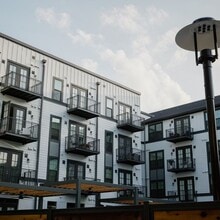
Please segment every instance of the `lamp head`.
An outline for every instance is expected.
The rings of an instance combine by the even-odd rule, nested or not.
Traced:
[[[205,17],[196,20],[191,24],[186,26],[179,31],[176,36],[175,40],[177,44],[177,45],[186,50],[193,51],[201,51],[204,49],[215,49],[219,47],[220,43],[220,21],[214,20],[213,18],[209,17]],[[195,41],[195,35],[196,37],[196,42]],[[196,46],[195,43],[197,44]]]

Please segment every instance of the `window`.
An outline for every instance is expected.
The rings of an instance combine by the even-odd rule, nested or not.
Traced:
[[[194,201],[194,178],[192,177],[186,177],[184,178],[179,178],[177,179],[178,189],[179,200],[182,201]]]
[[[48,170],[47,177],[48,181],[57,181],[58,179],[58,170],[59,164],[60,146],[60,142],[61,124],[61,119],[57,117],[53,116],[51,116],[50,129],[49,145],[48,164]]]
[[[0,211],[6,211],[13,210],[17,210],[18,204],[19,199],[18,201],[18,199],[14,199],[0,198]]]
[[[62,101],[63,97],[63,81],[59,79],[55,78],[53,80],[53,86],[52,99],[59,101]]]
[[[162,122],[158,123],[150,125],[149,126],[149,141],[154,141],[161,140],[163,137],[163,129]]]
[[[119,134],[118,142],[119,140],[118,145],[118,159],[123,159],[128,157],[128,159],[130,154],[131,156],[132,151],[132,138],[126,136],[120,135]]]
[[[149,155],[149,163],[150,173],[150,197],[157,198],[161,198],[165,196],[165,183],[164,164],[164,151],[161,150],[161,151],[150,152]]]
[[[193,168],[193,161],[192,150],[192,146],[183,146],[185,147],[180,147],[176,148],[177,164],[177,168],[181,169],[188,168]]]
[[[106,116],[110,118],[113,118],[113,99],[107,98],[106,99]]]
[[[24,107],[12,104],[9,102],[5,102],[3,105],[2,119],[1,126],[1,131],[9,131],[12,133],[16,134],[20,134],[24,127],[25,127],[26,117],[26,108],[24,108]]]
[[[4,152],[0,151],[0,165],[8,163],[7,162],[7,157],[8,153],[6,152]]]
[[[71,87],[71,95],[72,99],[71,102],[72,100],[71,106],[74,108],[79,107],[77,108],[87,109],[88,101],[88,97],[87,99],[88,94],[87,90],[73,85]]]
[[[70,121],[69,128],[70,143],[75,146],[81,146],[86,144],[86,126],[82,124],[80,124],[76,122]]]
[[[175,119],[174,123],[175,129],[175,134],[177,134],[181,135],[181,136],[189,133],[190,131],[191,133],[190,126],[190,121],[188,116],[186,117]]]
[[[113,132],[107,131],[105,131],[105,169],[104,174],[105,182],[113,183]]]
[[[6,149],[4,148],[0,148],[0,183],[1,181],[6,182],[10,182],[17,183],[19,180],[21,173],[21,167],[22,153],[18,151]]]
[[[128,185],[132,186],[132,171],[121,169],[117,170],[119,171],[118,173],[119,177],[118,175],[119,180],[118,183],[122,185]]]
[[[17,167],[18,163],[18,154],[14,154],[13,152],[12,156],[11,167]]]
[[[86,179],[85,178],[85,163],[80,162],[71,160],[68,160],[67,163],[67,180]]]
[[[215,111],[216,123],[216,128],[219,129],[220,129],[220,109],[219,109]],[[208,123],[207,112],[204,113],[205,123],[205,129],[208,129]]]
[[[8,69],[7,71],[8,73],[6,77],[6,85],[11,85],[19,88],[24,90],[28,90],[29,86],[30,70],[29,68],[22,66],[21,65],[10,62],[8,62]]]
[[[57,202],[55,201],[48,201],[47,204],[47,209],[56,209]]]
[[[131,123],[131,106],[126,105],[121,103],[119,103],[119,117],[118,119],[120,124],[123,123]]]

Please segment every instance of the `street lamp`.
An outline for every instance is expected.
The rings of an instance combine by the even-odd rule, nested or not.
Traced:
[[[209,17],[205,17],[196,20],[191,24],[183,28],[177,33],[176,37],[176,41],[177,45],[186,50],[193,51],[195,52],[196,65],[201,64],[203,65],[204,79],[206,102],[208,125],[209,139],[210,151],[211,165],[213,196],[213,200],[220,200],[220,170],[219,163],[218,146],[216,132],[215,106],[213,91],[212,75],[211,68],[212,67],[211,63],[218,59],[218,48],[220,44],[220,21],[215,20]],[[212,50],[214,50],[214,55],[212,55]],[[200,57],[198,57],[198,52],[200,52]]]

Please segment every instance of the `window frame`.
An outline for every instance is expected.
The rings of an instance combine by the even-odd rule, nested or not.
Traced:
[[[105,130],[105,156],[104,161],[105,165],[104,172],[104,181],[109,183],[113,183],[113,166],[114,154],[113,150],[114,152],[114,133],[110,131]],[[107,166],[106,162],[107,158],[107,154],[111,155],[112,162],[111,166]],[[108,142],[106,136],[108,132],[110,134],[112,138],[112,142]],[[111,171],[111,179],[109,178],[107,178],[107,172],[108,170]],[[112,144],[111,148],[111,152],[110,153],[109,148],[108,143],[111,143]]]
[[[15,67],[16,68],[15,77],[14,79],[17,81],[15,81],[15,85],[12,83],[13,86],[16,86],[22,89],[27,91],[28,89],[29,91],[30,77],[30,67],[28,67],[19,63],[13,62],[15,61],[8,60],[7,64],[7,68],[6,72],[7,72],[6,80],[7,84],[9,79],[8,75],[12,72],[9,71],[11,65]],[[21,70],[25,70],[27,73],[27,75],[25,76],[27,80],[25,82],[25,88],[21,87],[20,82],[21,84],[21,80],[23,76],[21,73]],[[18,84],[19,82],[19,86]]]
[[[125,185],[132,186],[133,184],[133,179],[132,170],[120,169],[122,168],[118,169],[118,184],[121,185]],[[123,182],[122,184],[120,180],[121,180],[120,174],[123,174]],[[128,181],[127,174],[130,176],[130,184],[127,184]]]
[[[53,77],[53,82],[52,95],[52,99],[58,101],[62,102],[63,100],[63,80],[60,79],[56,77]],[[55,86],[55,82],[57,81],[61,82],[61,90],[56,89]],[[57,99],[55,95],[55,92],[59,92],[60,99]]]
[[[187,145],[185,146],[177,147],[176,150],[176,164],[178,169],[182,169],[184,167],[183,165],[184,159],[187,160],[187,156],[186,152],[187,154],[186,150],[189,149],[190,151],[190,158],[189,156],[190,161],[192,164],[193,167],[193,154],[192,145]],[[180,166],[181,164],[180,157],[179,159],[179,154],[177,154],[181,151],[183,151],[183,157],[182,166]]]
[[[193,176],[190,176],[186,177],[181,177],[177,178],[177,187],[179,199],[180,201],[185,202],[194,201],[195,191],[195,183],[194,178]],[[188,190],[189,185],[187,184],[186,186],[185,183],[187,183],[188,180],[192,180],[192,197],[194,198],[190,199],[188,198],[189,196],[189,188]],[[185,195],[184,193],[185,199],[181,199],[182,194],[181,194],[180,190],[181,192],[180,187],[180,181],[184,181],[184,189]]]
[[[69,159],[67,160],[66,173],[66,179],[68,180],[70,178],[69,173],[69,169],[70,165],[74,164],[74,175],[73,177],[71,176],[74,180],[79,179],[78,167],[81,166],[82,166],[83,170],[82,175],[82,179],[85,179],[86,177],[86,163],[74,160]]]
[[[1,119],[3,122],[6,117],[6,124],[1,124],[1,129],[2,127],[3,126],[7,126],[4,128],[8,131],[11,131],[16,134],[18,133],[16,129],[17,125],[19,125],[19,123],[17,123],[16,112],[14,111],[19,110],[23,112],[23,116],[22,121],[20,124],[21,125],[21,129],[25,128],[27,113],[27,108],[23,106],[12,103],[10,101],[6,102],[4,101],[2,105],[1,115]],[[6,112],[5,110],[5,109],[6,105],[7,107]],[[7,115],[5,118],[5,112]]]
[[[86,89],[82,87],[78,86],[74,84],[71,84],[70,89],[70,97],[71,99],[75,98],[75,97],[76,95],[76,103],[77,104],[73,105],[84,109],[88,109],[88,103],[89,105],[88,100],[89,100],[88,97],[88,89]],[[76,94],[73,94],[73,90],[75,89],[76,90]],[[82,94],[80,93],[85,92],[85,96],[80,95]],[[75,99],[71,101],[74,102],[75,102],[75,100]],[[85,98],[85,100],[82,99]],[[83,103],[85,104],[82,104]]]
[[[52,181],[57,181],[59,176],[59,170],[60,154],[60,144],[61,138],[62,122],[62,118],[54,115],[51,115],[50,118],[49,136],[48,141],[48,153],[47,170],[47,180]],[[53,118],[55,119],[59,119],[59,130],[58,139],[51,139],[52,135],[52,130],[51,132],[52,126],[52,122]],[[49,178],[50,176],[50,172],[55,171],[50,169],[50,161],[57,159],[57,168],[55,178],[54,180],[50,180]],[[58,152],[58,156],[50,155],[50,152],[52,152],[50,148],[52,147],[51,144],[51,142],[58,143],[58,147],[57,152]]]
[[[148,129],[148,140],[151,142],[158,141],[163,139],[163,123],[161,122],[155,122],[157,123],[149,124]],[[160,131],[156,131],[158,130],[156,129],[159,124],[161,126],[161,130]],[[151,127],[153,127],[154,132],[151,132]]]
[[[165,165],[164,150],[157,150],[159,151],[155,151],[149,152],[149,171],[150,191],[150,196],[153,197],[157,198],[161,198],[165,197],[165,192],[166,188],[165,183]],[[158,154],[161,153],[162,153],[162,158],[160,159],[158,159]],[[155,154],[155,160],[151,160],[151,155],[152,155]],[[160,173],[162,170],[163,178],[160,178]],[[161,183],[164,187],[165,188],[160,189]],[[155,178],[152,177],[152,175],[155,175]],[[153,186],[156,186],[156,188],[154,187],[153,189]],[[155,162],[152,162],[153,161]]]
[[[187,130],[188,132],[190,128],[191,129],[190,117],[189,115],[185,115],[187,116],[179,117],[174,119],[174,128],[175,134],[180,133],[181,135],[185,133]],[[184,120],[187,120],[187,124],[186,126]],[[178,124],[176,123],[179,123],[180,121],[180,127],[176,125]],[[184,127],[189,126],[186,128]],[[191,130],[190,131],[191,133]]]
[[[105,107],[106,105],[105,112],[106,117],[110,118],[114,118],[114,99],[109,97],[106,97],[105,102],[106,100],[106,104]],[[108,101],[111,101],[112,103],[112,105],[110,109],[108,106]],[[111,113],[109,117],[108,113],[108,109]]]
[[[219,118],[217,117],[216,116],[217,116],[217,112],[219,112],[220,114],[220,109],[219,108],[215,110],[215,114],[216,123],[216,129],[220,129],[220,116]],[[205,130],[208,130],[208,122],[207,111],[204,111],[204,124]]]

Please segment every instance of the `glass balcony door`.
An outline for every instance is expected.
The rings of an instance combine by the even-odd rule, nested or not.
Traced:
[[[67,163],[67,180],[86,179],[85,178],[85,164],[77,161],[68,160]]]
[[[77,87],[76,87],[72,85],[71,88],[71,97],[73,97],[73,102],[75,102],[71,105],[74,106],[75,106],[79,108],[86,109],[87,109],[87,90]],[[75,98],[76,97],[78,98]]]
[[[29,84],[29,69],[15,64],[9,63],[8,69],[8,73],[6,82],[8,86],[15,86],[24,90],[28,90]]]
[[[22,153],[18,151],[12,151],[7,149],[1,148],[0,149],[0,181],[5,182],[12,182],[17,183],[19,180],[21,172],[21,165]]]
[[[192,150],[191,146],[185,146],[187,147],[182,147],[177,149],[177,168],[182,169],[187,168],[191,168],[192,166],[192,160],[193,162],[192,155]]]
[[[9,131],[16,134],[20,134],[20,133],[25,126],[26,110],[26,109],[20,106],[14,105],[9,102],[5,103],[4,102],[3,111],[3,116],[2,120],[1,129],[5,131]]]
[[[72,122],[70,122],[70,125],[69,132],[71,140],[71,144],[72,144],[76,146],[78,146],[86,144],[86,126],[84,125],[79,124]]]
[[[184,178],[179,178],[178,181],[178,185],[179,197],[180,201],[193,201],[194,199],[194,182],[193,177],[188,177]]]
[[[187,132],[190,132],[190,122],[189,117],[183,117],[185,118],[176,119],[175,122],[175,133],[181,135],[181,136],[185,134],[187,134]]]

